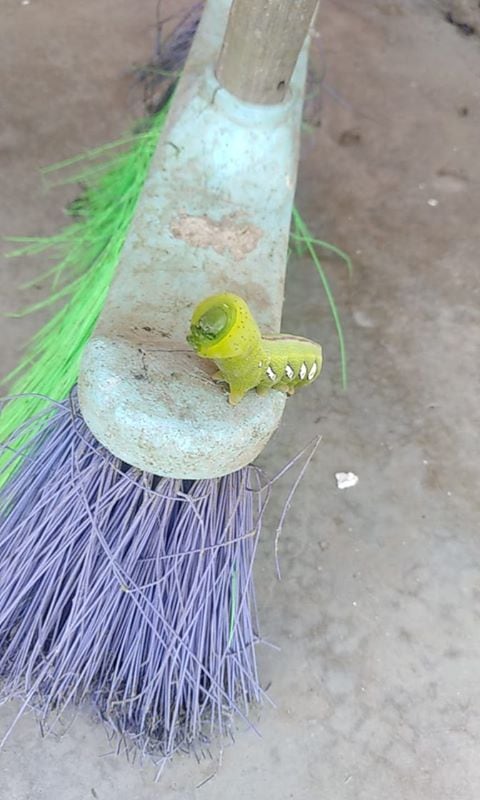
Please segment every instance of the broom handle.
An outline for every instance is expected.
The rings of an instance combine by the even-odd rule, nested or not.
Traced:
[[[224,87],[241,100],[252,103],[269,105],[281,102],[286,94],[290,79],[313,18],[319,0],[233,0],[226,31],[216,70],[217,79]]]

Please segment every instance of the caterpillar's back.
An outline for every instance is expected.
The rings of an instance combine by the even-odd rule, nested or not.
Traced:
[[[320,373],[322,365],[322,349],[319,344],[303,337],[279,334],[275,336],[266,336],[262,337],[265,355],[269,365],[266,374],[266,380],[262,385],[274,387],[281,387],[292,392],[299,386],[313,382]]]

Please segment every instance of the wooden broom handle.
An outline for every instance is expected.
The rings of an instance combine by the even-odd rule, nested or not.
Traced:
[[[283,100],[301,49],[305,40],[319,0],[233,0],[226,31],[216,70],[217,80],[229,91],[243,101],[260,104],[275,104]]]

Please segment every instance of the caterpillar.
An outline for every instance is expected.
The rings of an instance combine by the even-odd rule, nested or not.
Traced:
[[[240,297],[231,293],[222,293],[205,298],[194,310],[187,340],[199,356],[213,360],[219,370],[213,375],[214,380],[229,383],[229,404],[236,405],[252,388],[262,395],[273,389],[291,395],[299,388],[316,380],[322,367],[322,349],[320,345],[306,338],[288,335],[262,336],[246,302]]]

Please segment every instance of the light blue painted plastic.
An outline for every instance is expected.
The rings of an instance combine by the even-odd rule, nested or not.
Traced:
[[[180,478],[210,478],[227,474],[251,462],[262,450],[280,421],[286,398],[278,392],[262,398],[252,392],[234,408],[228,404],[226,388],[211,381],[212,366],[189,351],[186,339],[193,306],[210,294],[231,290],[245,298],[264,333],[279,332],[280,326],[290,222],[298,162],[299,135],[306,69],[306,51],[300,56],[286,100],[279,106],[256,106],[239,101],[219,85],[213,73],[225,29],[230,2],[211,0],[205,11],[164,132],[159,143],[105,307],[83,357],[79,381],[79,397],[84,418],[97,439],[122,461],[155,474]]]

